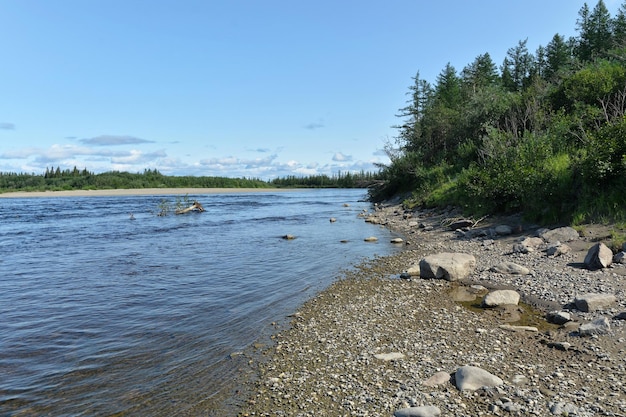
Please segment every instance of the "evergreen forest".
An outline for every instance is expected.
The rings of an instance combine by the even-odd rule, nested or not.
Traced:
[[[522,40],[508,50],[502,63],[498,67],[486,52],[458,71],[448,63],[433,83],[420,78],[418,71],[409,88],[407,106],[399,110],[396,137],[384,145],[391,162],[380,167],[383,183],[370,190],[371,199],[378,201],[398,195],[406,196],[405,204],[431,206],[456,205],[473,214],[523,212],[528,218],[545,222],[581,223],[588,221],[625,221],[626,215],[626,0],[613,17],[603,0],[599,0],[592,9],[586,4],[579,10],[575,36],[567,39],[558,34],[534,52],[527,50],[527,40]]]
[[[80,170],[75,167],[71,170],[51,167],[42,174],[28,174],[24,173],[0,172],[0,193],[19,191],[55,191],[78,190],[115,189],[170,188],[366,188],[380,179],[379,173],[361,171],[361,173],[339,172],[331,176],[323,175],[301,176],[289,176],[268,181],[251,178],[236,178],[205,176],[165,176],[155,169],[147,169],[142,173],[133,173],[114,171],[95,174],[87,169]]]

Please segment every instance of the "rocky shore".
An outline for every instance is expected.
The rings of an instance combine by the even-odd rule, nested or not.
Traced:
[[[551,416],[626,416],[626,265],[617,260],[609,266],[590,269],[584,264],[590,248],[598,242],[608,240],[609,228],[590,225],[575,235],[560,235],[522,222],[518,217],[461,222],[455,212],[405,211],[398,206],[381,206],[363,218],[399,232],[407,249],[394,256],[374,259],[348,271],[340,280],[304,305],[292,318],[290,327],[278,330],[270,346],[259,346],[257,354],[248,356],[247,373],[255,376],[239,390],[238,416]],[[454,267],[436,267],[435,278],[426,278],[424,258],[441,253],[465,255],[474,259],[463,272]],[[485,303],[486,295],[505,302]]]

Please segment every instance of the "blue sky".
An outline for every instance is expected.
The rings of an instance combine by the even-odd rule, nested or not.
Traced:
[[[114,170],[137,172],[155,168],[168,175],[210,175],[269,179],[289,175],[333,174],[338,171],[375,170],[374,163],[387,163],[382,147],[395,136],[396,111],[405,105],[412,77],[419,71],[421,78],[433,82],[449,61],[458,71],[487,51],[499,67],[508,49],[527,37],[531,53],[558,33],[567,37],[575,35],[578,12],[585,2],[576,0],[444,0],[440,1],[396,0],[375,1],[213,0],[0,0],[0,171],[44,173],[46,167],[85,168],[97,172]],[[614,15],[622,1],[604,0],[610,12]],[[592,9],[597,2],[586,2]]]

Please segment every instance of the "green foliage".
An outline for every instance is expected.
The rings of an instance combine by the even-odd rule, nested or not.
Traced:
[[[362,171],[358,173],[344,172],[339,172],[331,176],[323,175],[301,176],[289,176],[275,179],[271,181],[271,185],[279,187],[300,188],[366,188],[378,181],[380,178],[379,174]]]
[[[547,222],[559,222],[626,218],[626,109],[626,0],[615,18],[611,18],[603,2],[599,0],[592,10],[586,4],[579,12],[578,37],[566,40],[557,33],[546,47],[539,47],[534,55],[527,50],[525,39],[509,50],[498,75],[487,54],[481,55],[458,75],[448,63],[433,86],[416,76],[409,104],[400,114],[406,121],[398,126],[398,147],[388,166],[382,168],[384,183],[371,194],[373,199],[384,199],[399,193],[413,192],[413,204],[454,204],[474,213],[523,211],[528,217]]]
[[[85,170],[63,170],[53,167],[46,169],[45,175],[9,173],[0,173],[0,192],[23,191],[50,191],[88,189],[131,189],[154,188],[271,188],[275,187],[322,188],[366,188],[380,180],[380,174],[362,171],[358,173],[340,172],[331,176],[319,175],[304,177],[291,176],[275,179],[270,182],[263,181],[259,179],[193,176],[165,176],[157,170],[146,169],[143,173],[131,173],[114,171],[97,174]],[[164,208],[164,215],[169,211]]]

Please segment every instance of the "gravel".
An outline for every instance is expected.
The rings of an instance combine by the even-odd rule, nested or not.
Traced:
[[[238,416],[393,416],[396,411],[412,407],[440,411],[442,416],[626,416],[626,321],[615,318],[626,310],[626,269],[623,264],[595,271],[586,270],[581,263],[589,246],[608,235],[602,226],[587,226],[584,237],[566,244],[572,249],[558,256],[547,256],[545,249],[516,254],[511,248],[524,237],[534,236],[537,228],[523,223],[518,217],[486,219],[457,231],[447,228],[457,216],[452,212],[407,212],[396,206],[387,206],[368,214],[377,217],[379,224],[397,231],[405,239],[406,250],[392,256],[372,259],[346,272],[336,283],[307,302],[291,318],[290,326],[277,330],[270,345],[259,345],[255,352],[245,353],[247,362],[237,404]],[[476,256],[477,266],[468,279],[458,282],[410,277],[404,273],[426,256],[441,252],[467,253]],[[480,368],[503,380],[503,385],[462,391],[457,388],[453,376],[458,369],[467,365]],[[491,289],[514,289],[521,295],[521,305],[489,309],[480,307],[483,294]],[[618,301],[602,310],[583,312],[575,308],[574,299],[581,293],[613,294]],[[599,319],[609,322],[609,330],[601,334],[580,335],[579,326]],[[528,269],[527,275],[492,272],[491,267],[504,262],[512,262]],[[551,311],[562,312],[553,316],[572,320],[560,325],[549,323],[543,318]]]

